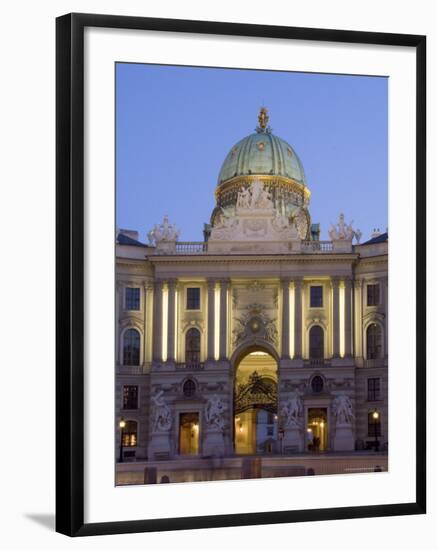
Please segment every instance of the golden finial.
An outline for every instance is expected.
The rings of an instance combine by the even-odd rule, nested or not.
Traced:
[[[267,107],[262,107],[261,106],[259,116],[258,114],[259,127],[263,133],[266,129],[268,124],[269,119]]]

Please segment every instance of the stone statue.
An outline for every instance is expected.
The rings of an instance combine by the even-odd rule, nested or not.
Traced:
[[[225,403],[216,395],[214,395],[208,399],[205,410],[205,419],[207,424],[209,428],[216,429],[223,431],[225,422],[224,421],[224,413],[227,409]]]
[[[281,415],[284,420],[284,427],[293,427],[300,428],[301,426],[303,407],[302,400],[300,396],[297,391],[292,391],[287,401],[283,405],[281,411]]]
[[[176,226],[170,223],[167,215],[165,215],[162,224],[157,224],[148,232],[148,237],[150,244],[155,245],[159,244],[161,242],[175,242],[178,240],[180,232],[176,227]]]
[[[362,233],[359,229],[357,230],[355,230],[354,233],[357,243],[359,244],[361,239]]]
[[[340,394],[335,397],[332,405],[334,414],[336,418],[337,425],[347,424],[351,424],[353,419],[355,418],[353,412],[352,407],[352,403],[349,397],[345,394]]]
[[[242,209],[246,209],[250,208],[251,193],[250,192],[248,188],[244,188],[238,193],[237,202],[237,208]]]
[[[252,184],[251,205],[250,203],[251,208],[260,209],[270,209],[274,206],[269,192],[264,189],[263,183],[259,180],[255,180]]]
[[[156,395],[152,396],[153,406],[153,426],[152,431],[159,431],[166,432],[171,429],[172,420],[171,411],[169,407],[163,398],[163,390],[156,392]]]

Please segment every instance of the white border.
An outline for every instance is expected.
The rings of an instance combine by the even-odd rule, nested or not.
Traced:
[[[85,313],[85,522],[99,522],[182,516],[220,514],[411,502],[415,500],[415,144],[415,53],[413,48],[326,43],[90,28],[85,31]],[[113,342],[114,310],[110,298],[114,293],[114,61],[121,61],[358,74],[389,75],[389,221],[390,225],[389,294],[389,370],[390,460],[389,473],[307,477],[129,487],[114,488],[114,390],[113,386],[114,366]]]

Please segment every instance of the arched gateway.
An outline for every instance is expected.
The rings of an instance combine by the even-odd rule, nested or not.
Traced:
[[[277,451],[278,431],[278,363],[272,352],[263,346],[253,346],[240,353],[234,361],[233,409],[234,413],[233,434],[234,453],[239,454],[269,454]]]

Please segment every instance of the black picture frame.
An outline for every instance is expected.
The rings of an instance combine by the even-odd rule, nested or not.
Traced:
[[[57,271],[56,308],[56,396],[56,531],[71,536],[79,536],[250,525],[417,514],[426,512],[426,382],[425,375],[426,353],[426,189],[426,36],[214,22],[87,14],[68,14],[56,19],[56,125],[57,141],[56,152],[57,208],[56,267]],[[416,259],[416,322],[417,330],[416,367],[416,501],[405,503],[319,509],[155,519],[84,524],[84,314],[84,168],[84,31],[85,27],[98,27],[239,36],[401,46],[415,49],[417,65],[416,84]]]

